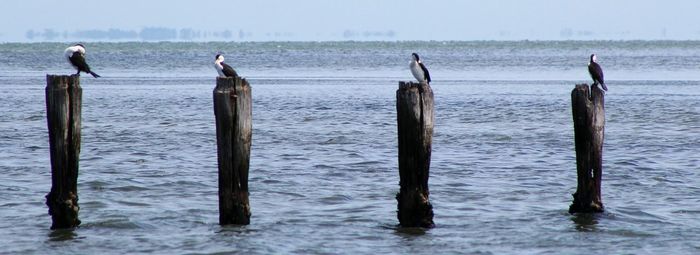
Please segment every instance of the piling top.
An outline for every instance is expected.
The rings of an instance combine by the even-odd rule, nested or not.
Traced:
[[[227,77],[217,76],[217,82],[223,82],[228,81],[235,82],[237,80],[246,81],[246,79],[239,76],[233,77]]]
[[[55,75],[47,74],[46,76],[47,84],[47,88],[54,88],[58,89],[72,87],[80,88],[80,76],[76,75]]]
[[[405,89],[416,88],[420,88],[422,84],[423,83],[414,82],[400,81],[399,84],[399,89]]]
[[[600,101],[604,100],[604,93],[602,89],[597,86],[592,86],[592,87],[587,84],[583,83],[585,84],[576,84],[574,89],[572,91],[572,99],[577,96],[581,96],[586,98],[589,101]]]
[[[241,89],[250,86],[246,79],[245,78],[237,77],[222,77],[218,76],[216,79],[216,83],[217,87],[215,90],[228,89],[235,87],[238,89]]]
[[[237,77],[217,77],[216,82],[216,86],[214,89],[214,93],[227,93],[231,91],[238,91],[249,90],[251,89],[249,84],[245,78]]]
[[[79,76],[75,75],[58,75],[46,74],[47,80],[60,79],[72,79],[79,78]]]
[[[575,89],[583,89],[587,90],[589,87],[589,85],[584,83],[580,84],[576,84],[575,86]]]

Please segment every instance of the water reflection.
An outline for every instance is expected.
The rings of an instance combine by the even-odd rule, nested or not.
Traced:
[[[231,236],[229,235],[237,236],[237,235],[253,233],[255,231],[252,229],[248,227],[250,226],[246,225],[241,225],[232,224],[228,225],[218,225],[214,228],[214,232],[225,236]]]
[[[76,232],[72,228],[70,229],[63,229],[51,230],[48,235],[48,241],[66,241],[76,239],[78,236]]]
[[[577,231],[585,232],[589,232],[598,231],[596,226],[599,222],[599,218],[601,217],[599,213],[575,213],[571,218]]]
[[[426,234],[429,229],[427,228],[414,227],[410,227],[404,228],[405,227],[396,226],[394,233],[399,236],[407,238],[416,237],[422,236]]]

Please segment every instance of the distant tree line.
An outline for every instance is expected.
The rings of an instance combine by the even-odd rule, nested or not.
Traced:
[[[374,37],[378,37],[393,38],[396,34],[393,30],[383,31],[363,31],[345,30],[343,33],[343,37],[346,38],[356,38],[361,36],[367,38]]]
[[[26,39],[33,41],[78,40],[131,41],[135,40],[152,41],[175,41],[180,40],[184,41],[201,40],[242,40],[251,39],[253,36],[252,32],[241,30],[235,32],[231,30],[215,31],[206,31],[187,28],[178,29],[163,27],[146,27],[139,30],[127,30],[111,28],[106,30],[95,29],[85,30],[79,30],[71,32],[67,31],[57,31],[52,29],[34,30],[28,30],[25,34]],[[379,31],[367,31],[345,30],[340,35],[342,38],[350,40],[364,38],[372,39],[393,38],[397,35],[393,30]],[[292,33],[275,32],[273,33],[259,33],[258,36],[262,38],[267,38],[292,39],[295,35]]]
[[[188,40],[205,39],[209,38],[214,39],[234,39],[234,32],[230,30],[218,31],[213,32],[207,31],[196,30],[188,28],[184,28],[179,30],[173,28],[159,27],[144,27],[140,31],[116,29],[112,28],[107,30],[92,29],[90,30],[79,30],[72,32],[65,31],[59,32],[52,29],[36,30],[29,30],[25,32],[25,37],[30,40],[45,40],[50,41],[60,39],[79,39],[102,40],[134,40],[157,41],[184,40]],[[252,35],[252,33],[241,30],[236,34],[239,39],[244,39]]]

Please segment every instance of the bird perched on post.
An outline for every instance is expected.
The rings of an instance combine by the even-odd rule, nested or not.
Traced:
[[[90,73],[95,78],[101,77],[91,70],[85,59],[85,46],[81,44],[76,44],[73,46],[67,47],[63,55],[67,58],[66,59],[77,71],[76,75],[80,76],[80,72]]]
[[[217,54],[215,58],[214,66],[218,73],[220,77],[238,77],[238,75],[236,71],[230,66],[223,62],[224,60],[224,56],[220,54]]]
[[[590,86],[592,87],[598,84],[600,84],[603,90],[607,91],[608,90],[606,85],[605,85],[603,72],[601,67],[600,66],[597,62],[597,58],[595,54],[591,54],[590,59],[589,65],[588,66],[588,70],[593,80],[593,84]]]
[[[428,70],[425,66],[420,60],[420,56],[416,53],[412,53],[412,59],[409,64],[410,69],[413,75],[418,81],[419,82],[425,82],[429,84],[431,81],[430,75]]]

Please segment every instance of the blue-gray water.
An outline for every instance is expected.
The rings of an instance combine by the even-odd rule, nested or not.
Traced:
[[[6,254],[261,253],[437,254],[454,253],[499,254],[587,254],[591,252],[613,254],[700,254],[700,42],[436,42],[370,43],[346,42],[342,43],[88,43],[88,63],[105,78],[80,77],[83,89],[82,148],[78,183],[81,226],[73,231],[52,231],[44,197],[50,188],[50,170],[44,96],[45,73],[66,74],[73,71],[61,57],[65,44],[0,44],[0,221],[0,253]],[[395,97],[398,80],[412,80],[407,67],[411,52],[418,52],[432,73],[436,115],[430,186],[437,228],[426,230],[397,228],[395,194],[398,190]],[[218,226],[217,167],[212,94],[215,72],[211,65],[217,51],[226,54],[227,62],[248,78],[253,88],[253,140],[250,174],[251,225],[241,227]],[[597,216],[567,214],[576,185],[570,93],[576,83],[589,82],[586,65],[591,52],[597,53],[608,82],[602,191],[606,212]]]

